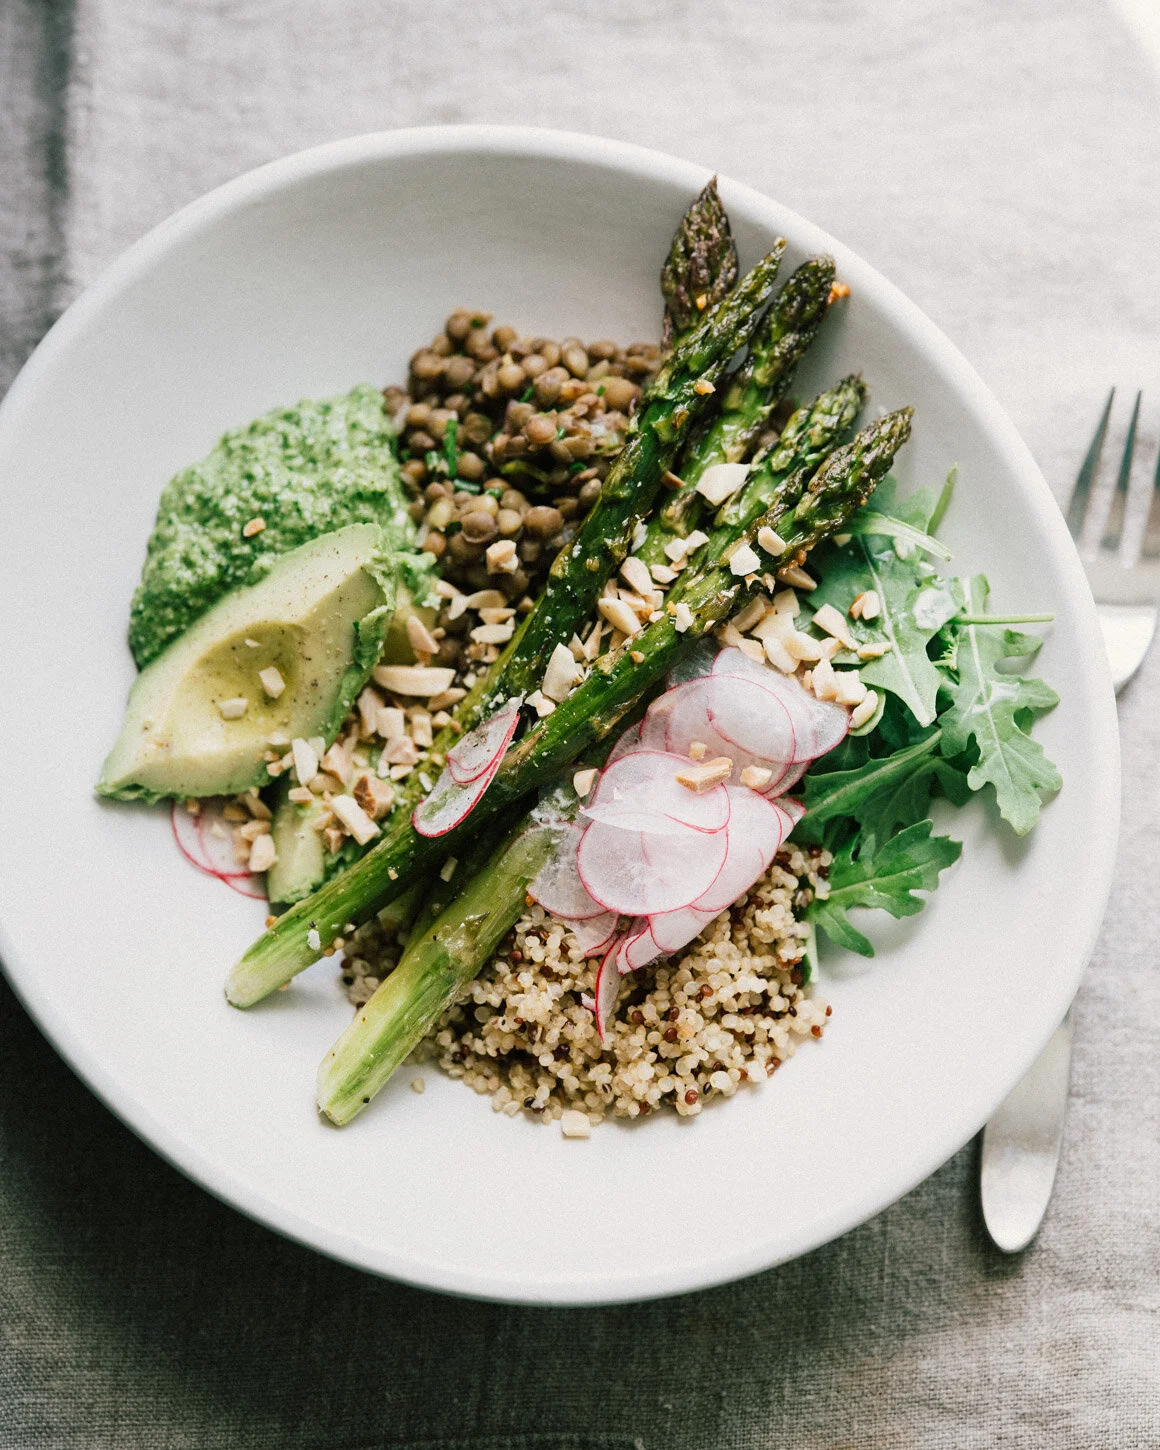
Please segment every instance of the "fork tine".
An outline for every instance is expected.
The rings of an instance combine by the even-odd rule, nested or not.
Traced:
[[[1141,551],[1141,558],[1155,558],[1160,556],[1160,453],[1158,453],[1153,480],[1152,495],[1147,521],[1145,527]]]
[[[1069,531],[1074,539],[1078,542],[1082,534],[1088,498],[1099,460],[1116,389],[1111,387],[1100,418],[1077,477],[1067,511],[1066,520]]]
[[[1101,547],[1104,552],[1114,552],[1118,549],[1121,537],[1131,474],[1142,392],[1137,393],[1120,461],[1115,490],[1108,512]]]

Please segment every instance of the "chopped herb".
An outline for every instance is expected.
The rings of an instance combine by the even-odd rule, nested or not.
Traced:
[[[459,456],[459,451],[457,445],[458,421],[456,418],[451,418],[446,425],[443,437],[443,453],[446,461],[449,477],[456,479]]]
[[[534,395],[535,388],[534,383],[530,383],[519,397],[520,403],[526,403],[530,401]]]

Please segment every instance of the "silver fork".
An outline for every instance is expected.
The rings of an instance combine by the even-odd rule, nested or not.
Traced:
[[[1040,1226],[1052,1193],[1061,1146],[1068,1098],[1073,1026],[1070,1010],[1043,1052],[984,1130],[980,1182],[983,1213],[990,1237],[1002,1251],[1014,1254],[1028,1245]],[[1098,551],[1080,551],[1093,594],[1117,695],[1139,669],[1155,636],[1160,611],[1160,455],[1156,461],[1148,517],[1138,558],[1130,563],[1120,557],[1141,400],[1137,392]],[[1066,521],[1077,547],[1081,546],[1115,392],[1111,389],[1074,485]]]

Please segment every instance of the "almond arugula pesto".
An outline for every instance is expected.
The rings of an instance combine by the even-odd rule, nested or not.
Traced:
[[[170,800],[176,842],[194,866],[272,904],[265,931],[228,973],[227,1000],[249,1009],[324,956],[336,966],[356,1014],[319,1066],[317,1105],[336,1124],[357,1116],[401,1065],[433,1060],[512,1116],[525,1112],[580,1138],[605,1116],[641,1117],[667,1107],[686,1117],[772,1074],[804,1037],[822,1037],[830,1011],[812,984],[818,931],[843,948],[873,956],[858,907],[912,916],[962,849],[930,819],[935,797],[958,807],[987,790],[1008,828],[1024,835],[1061,779],[1029,731],[1058,698],[1046,683],[1020,674],[1042,641],[1020,627],[1051,616],[990,613],[985,577],[955,577],[938,531],[954,485],[902,494],[889,470],[912,431],[911,408],[873,416],[863,378],[846,376],[812,398],[792,396],[795,371],[834,307],[856,306],[829,257],[811,257],[782,279],[782,240],[744,276],[713,181],[682,218],[663,268],[660,345],[533,337],[461,308],[411,361],[407,383],[277,410],[232,433],[166,487],[131,612],[130,643],[140,671],[97,790],[116,799]]]

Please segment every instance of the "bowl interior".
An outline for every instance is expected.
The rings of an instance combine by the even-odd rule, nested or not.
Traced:
[[[489,1103],[427,1068],[425,1095],[411,1093],[406,1070],[349,1130],[324,1128],[312,1109],[315,1066],[349,1013],[327,962],[249,1014],[228,1009],[220,992],[225,970],[262,926],[263,908],[190,871],[173,846],[165,812],[99,804],[91,790],[133,675],[124,639],[128,605],[162,483],[182,464],[206,453],[222,430],[279,403],[405,378],[407,358],[458,304],[481,306],[528,333],[650,339],[659,327],[657,272],[676,220],[705,175],[699,168],[623,146],[538,133],[462,129],[367,138],[281,162],[214,193],[140,243],[65,318],[32,361],[0,415],[4,647],[3,736],[12,759],[69,698],[84,722],[30,797],[10,790],[0,802],[1,945],[8,973],[42,1025],[94,1088],[157,1148],[215,1192],[283,1231],[354,1263],[435,1287],[521,1300],[607,1300],[674,1291],[725,1279],[797,1254],[854,1225],[922,1179],[978,1129],[1066,1010],[1103,911],[1114,849],[1118,795],[1114,713],[1089,598],[1071,547],[1035,467],[983,386],[936,330],[866,265],[774,202],[722,181],[745,263],[784,232],[789,267],[813,249],[833,248],[854,294],[831,318],[797,385],[800,393],[852,369],[865,373],[875,410],[915,403],[916,431],[898,471],[906,484],[938,484],[957,462],[960,484],[945,530],[960,572],[987,572],[997,607],[1055,611],[1040,666],[1064,699],[1038,732],[1067,781],[1032,838],[1020,843],[979,803],[953,820],[965,852],[924,914],[903,926],[875,918],[879,957],[868,965],[831,952],[819,987],[835,1009],[825,1041],[802,1050],[774,1081],[690,1122],[601,1127],[588,1142],[490,1112]]]

